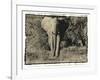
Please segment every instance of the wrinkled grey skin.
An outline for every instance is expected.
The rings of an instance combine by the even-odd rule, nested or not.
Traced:
[[[66,31],[67,26],[65,22],[65,18],[63,17],[45,17],[42,19],[41,26],[47,33],[48,35],[48,42],[51,50],[51,54],[53,54],[50,56],[54,57],[58,57],[60,53],[60,44],[62,39],[64,35],[65,29]]]

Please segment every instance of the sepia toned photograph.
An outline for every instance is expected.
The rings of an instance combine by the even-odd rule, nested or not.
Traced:
[[[87,63],[88,61],[88,28],[87,23],[88,25],[88,17],[86,16],[73,16],[49,15],[43,15],[29,14],[25,14],[25,46],[24,61],[25,65],[42,64],[51,64],[68,63]]]

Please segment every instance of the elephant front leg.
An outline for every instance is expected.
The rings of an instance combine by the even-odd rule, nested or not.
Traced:
[[[60,35],[57,35],[56,47],[56,49],[55,56],[58,57],[60,53],[60,41],[61,43],[60,39]]]
[[[50,36],[49,37],[48,41],[49,43],[51,52],[50,56],[53,57],[55,53],[55,50],[54,45],[55,47],[54,36],[52,35]]]
[[[52,43],[54,51],[53,53],[53,56],[56,56],[56,45],[57,39],[56,35],[53,34],[52,36],[54,37],[52,38],[53,40],[52,39],[53,45]]]

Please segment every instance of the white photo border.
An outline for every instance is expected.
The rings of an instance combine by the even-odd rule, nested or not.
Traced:
[[[22,30],[26,28],[22,28],[25,27],[24,22],[25,24],[24,20],[25,20],[24,18],[26,17],[24,17],[26,13],[30,13],[37,12],[35,13],[41,12],[39,13],[44,12],[46,15],[46,12],[51,12],[53,11],[38,11],[41,9],[36,10],[32,9],[31,8],[35,7],[37,8],[41,8],[41,6],[43,10],[43,8],[47,8],[49,7],[51,9],[55,8],[56,9],[60,9],[58,8],[62,9],[65,8],[63,9],[68,9],[68,7],[66,7],[66,8],[62,6],[63,7],[55,6],[57,7],[51,6],[42,6],[36,5],[38,6],[34,5],[23,5],[17,4],[16,7],[16,12],[12,11],[12,15],[13,14],[17,16],[15,17],[12,16],[12,26],[13,27],[15,28],[12,28],[12,35],[13,33],[12,38],[12,47],[14,47],[14,49],[12,51],[13,55],[12,53],[12,79],[24,77],[26,77],[26,76],[34,78],[34,76],[32,77],[32,74],[34,74],[34,72],[32,72],[32,70],[37,72],[38,75],[38,73],[46,75],[48,75],[41,71],[45,70],[48,71],[52,70],[50,71],[55,71],[57,73],[61,73],[58,75],[64,76],[65,76],[64,73],[68,74],[69,75],[81,75],[94,74],[96,71],[97,64],[96,61],[96,53],[94,56],[93,51],[95,54],[96,50],[96,49],[89,52],[88,51],[89,55],[92,51],[92,55],[90,61],[90,62],[94,62],[89,65],[88,63],[70,63],[56,64],[50,64],[34,65],[24,65],[23,59],[24,61],[23,52],[24,50],[21,51],[22,48],[23,50],[23,36],[25,32]],[[92,25],[90,22],[88,25],[89,28],[88,29],[89,34],[88,35],[88,39],[90,35],[91,37],[90,36],[90,38],[88,42],[90,41],[89,46],[88,44],[88,49],[90,45],[91,47],[91,39],[92,39],[94,40],[92,42],[96,41],[93,39],[94,38],[96,34],[93,34],[92,32],[93,35],[91,36],[91,30],[92,31],[95,33],[95,27],[94,29],[95,23],[95,19],[96,21],[95,17],[96,13],[95,15],[95,9],[93,8],[79,8],[79,10],[82,10],[84,13],[81,12],[82,11],[78,11],[81,13],[78,14],[81,14],[82,13],[82,15],[86,14],[91,17],[89,19],[89,21],[92,21]],[[49,71],[48,76],[49,74],[53,76],[55,75],[50,72]],[[96,45],[94,44],[93,43],[92,48],[93,50],[93,44],[96,48]],[[74,8],[74,7],[72,8],[77,10],[78,8]],[[57,69],[59,69],[62,71],[57,71]],[[32,10],[26,10],[30,8],[31,9]],[[13,24],[14,21],[15,24]],[[78,68],[81,67],[82,67],[83,68]],[[29,75],[27,75],[28,72]],[[28,7],[29,7],[29,8],[25,8]],[[56,12],[55,12],[53,13],[57,13]],[[60,13],[60,12],[57,12],[58,13]],[[62,12],[61,13],[63,13],[64,13],[64,12]],[[65,12],[66,13],[67,13],[69,12]],[[65,67],[68,66],[67,68]],[[76,13],[78,13],[77,11]],[[21,52],[21,56],[20,54]],[[81,66],[79,65],[81,64]],[[76,67],[76,71],[75,69]],[[67,73],[66,71],[67,69]],[[41,75],[40,77],[42,77]],[[84,11],[85,9],[85,12]],[[89,27],[90,26],[92,27]],[[14,43],[15,42],[17,43]],[[62,75],[61,74],[62,72]]]

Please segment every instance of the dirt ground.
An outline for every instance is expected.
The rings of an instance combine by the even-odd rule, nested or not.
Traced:
[[[46,64],[51,63],[84,63],[88,61],[87,56],[86,52],[87,53],[86,47],[76,47],[72,46],[74,47],[70,46],[72,47],[64,48],[60,51],[60,56],[56,58],[51,58],[51,55],[50,57],[51,52],[49,51],[47,51],[43,50],[45,51],[39,50],[37,50],[37,53],[39,54],[36,54],[30,53],[26,55],[27,61],[26,59],[26,64],[35,64],[48,63]]]

